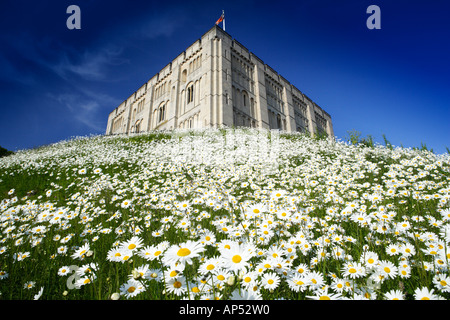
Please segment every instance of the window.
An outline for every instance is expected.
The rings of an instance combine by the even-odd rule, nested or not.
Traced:
[[[194,99],[193,100],[194,96],[194,86],[192,85],[190,85],[187,90],[187,104],[192,103]]]
[[[185,83],[187,80],[187,71],[185,68],[182,72],[181,79],[182,83]]]
[[[282,127],[281,117],[278,113],[277,118],[277,129],[281,129]]]
[[[141,100],[138,104],[137,113],[138,111],[138,113],[142,111],[144,107],[145,99]]]
[[[165,104],[163,104],[159,109],[159,122],[163,121],[165,118]]]

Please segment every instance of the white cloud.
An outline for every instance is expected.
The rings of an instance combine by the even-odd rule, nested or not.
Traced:
[[[80,54],[76,60],[79,61],[74,61],[75,59],[69,57],[68,53],[63,54],[59,62],[49,67],[65,80],[70,80],[73,75],[77,75],[87,80],[104,81],[109,79],[107,69],[110,66],[116,66],[124,63],[128,63],[128,60],[120,57],[123,50],[118,47],[106,47],[93,51],[86,51]],[[72,52],[71,56],[77,56],[77,54]]]
[[[106,128],[104,116],[101,113],[102,105],[99,101],[108,103],[105,104],[113,103],[117,104],[117,100],[104,94],[99,94],[97,99],[93,99],[91,91],[88,94],[84,95],[73,93],[65,93],[56,95],[49,93],[46,95],[50,98],[56,101],[67,108],[70,113],[69,116],[80,123],[97,132],[103,132]]]

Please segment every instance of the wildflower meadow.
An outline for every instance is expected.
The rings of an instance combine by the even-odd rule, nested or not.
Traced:
[[[118,300],[172,300],[257,299],[270,300],[343,299],[366,300],[448,300],[450,296],[450,155],[415,149],[378,145],[365,145],[314,137],[305,134],[263,130],[230,128],[146,133],[129,136],[102,136],[78,137],[43,147],[21,151],[0,159],[0,299],[9,300]]]

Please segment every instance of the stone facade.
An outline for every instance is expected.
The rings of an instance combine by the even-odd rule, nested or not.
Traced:
[[[132,133],[179,128],[232,127],[252,127],[290,131],[307,131],[311,133],[327,133],[329,137],[334,138],[331,116],[289,82],[219,27],[215,25],[200,38],[142,86],[109,114],[106,134]]]

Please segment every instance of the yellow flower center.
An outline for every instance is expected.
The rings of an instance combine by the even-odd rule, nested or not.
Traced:
[[[273,284],[274,282],[274,280],[270,279],[268,280],[268,284]]]
[[[330,297],[326,296],[322,296],[318,299],[321,300],[331,300]]]
[[[358,271],[354,268],[350,268],[349,271],[349,272],[353,274],[357,272]]]
[[[235,263],[237,263],[241,262],[242,259],[241,256],[237,255],[235,255],[232,257],[232,261]]]
[[[173,285],[175,288],[180,288],[182,284],[180,283],[182,282],[176,281],[175,281]]]
[[[208,270],[212,270],[216,267],[212,264],[209,264],[206,268]]]
[[[178,250],[177,255],[181,257],[187,256],[192,252],[187,248],[180,248],[182,249]]]
[[[132,293],[137,289],[135,287],[131,286],[126,290],[130,293]]]
[[[128,249],[132,250],[136,248],[136,245],[134,244],[130,244],[128,247]]]

